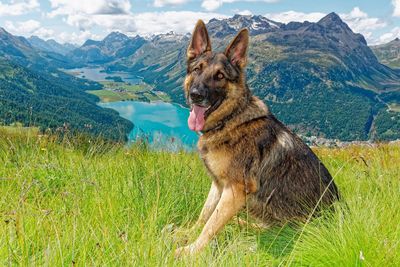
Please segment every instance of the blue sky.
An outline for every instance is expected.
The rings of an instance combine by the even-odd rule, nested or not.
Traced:
[[[45,39],[54,39],[60,42],[69,42],[81,44],[88,38],[99,40],[112,31],[118,31],[131,35],[149,35],[172,31],[180,33],[190,32],[195,22],[200,18],[206,21],[212,18],[222,18],[231,16],[237,13],[251,15],[263,15],[273,20],[286,23],[290,21],[317,21],[329,12],[336,12],[356,32],[362,33],[370,44],[384,43],[400,36],[400,0],[317,0],[155,0],[58,0],[0,0],[0,25],[13,34],[25,36],[37,35]]]

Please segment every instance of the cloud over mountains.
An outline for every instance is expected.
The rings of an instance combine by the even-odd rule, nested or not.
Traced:
[[[61,42],[71,42],[80,44],[88,38],[99,40],[112,31],[119,31],[131,35],[149,35],[170,32],[186,33],[191,31],[195,22],[199,19],[208,21],[212,18],[222,19],[237,14],[248,15],[261,13],[254,8],[284,5],[283,0],[204,0],[200,1],[182,0],[153,0],[149,3],[143,2],[138,3],[132,0],[99,0],[93,1],[71,0],[2,0],[0,4],[0,24],[3,16],[3,25],[12,33],[25,36],[37,35],[45,39],[53,38]],[[378,17],[369,15],[364,8],[364,5],[354,7],[346,12],[338,12],[341,18],[356,32],[363,34],[370,44],[375,44],[385,42],[390,38],[399,37],[400,24],[393,24],[393,20],[400,16],[400,0],[387,0],[391,10],[390,17]],[[281,10],[261,14],[275,21],[286,23],[293,21],[306,21],[315,22],[325,16],[327,12],[305,12],[301,10]]]

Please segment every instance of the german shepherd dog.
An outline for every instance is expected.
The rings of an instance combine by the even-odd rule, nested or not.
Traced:
[[[199,20],[194,30],[187,52],[187,75],[184,82],[185,96],[191,108],[188,124],[190,129],[202,132],[197,145],[202,159],[212,178],[211,188],[196,225],[205,225],[199,237],[192,244],[176,249],[175,255],[193,254],[204,248],[232,217],[244,208],[258,220],[267,225],[277,224],[295,220],[303,221],[315,211],[317,207],[329,206],[339,198],[338,190],[326,168],[309,147],[271,114],[266,105],[251,93],[246,83],[245,71],[249,38],[248,29],[242,29],[228,46],[224,53],[213,53],[207,30],[203,21]]]

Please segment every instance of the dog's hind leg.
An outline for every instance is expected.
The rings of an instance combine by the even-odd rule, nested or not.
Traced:
[[[246,200],[245,191],[243,186],[235,183],[236,184],[230,184],[224,187],[222,192],[221,197],[215,209],[211,215],[209,219],[205,225],[200,235],[195,242],[187,246],[179,248],[175,251],[175,256],[179,257],[179,256],[187,254],[193,254],[199,251],[207,245],[210,241],[223,227],[226,223],[242,209],[245,205]]]

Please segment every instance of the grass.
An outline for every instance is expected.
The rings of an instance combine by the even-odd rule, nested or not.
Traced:
[[[151,86],[143,83],[139,84],[131,84],[123,82],[105,81],[100,83],[104,85],[104,89],[100,90],[92,90],[86,91],[99,97],[102,102],[110,102],[130,100],[151,101],[155,101],[159,100],[164,101],[170,101],[169,96],[162,92],[155,91],[153,92]]]
[[[395,103],[391,103],[390,105],[389,103],[389,110],[396,112],[400,112],[400,104]]]
[[[14,123],[13,125],[7,126],[0,126],[0,131],[1,131],[4,133],[2,134],[18,135],[21,133],[25,136],[29,136],[36,137],[39,133],[40,131],[38,127],[25,127],[20,123]]]
[[[334,176],[345,203],[337,203],[335,212],[311,221],[304,225],[287,225],[260,232],[238,226],[235,222],[231,222],[216,239],[198,256],[174,260],[175,235],[163,230],[166,225],[176,225],[186,229],[195,221],[208,191],[209,179],[196,153],[187,152],[171,153],[164,151],[151,151],[138,144],[130,148],[102,143],[91,140],[77,141],[73,138],[58,142],[50,137],[7,132],[0,129],[0,265],[95,266],[348,266],[400,266],[400,145],[380,145],[376,147],[350,147],[342,149],[316,149],[318,154]],[[194,241],[197,233],[193,233],[188,236]]]
[[[101,102],[113,102],[127,100],[138,100],[139,98],[136,93],[124,92],[115,92],[107,89],[103,89],[101,90],[91,90],[87,91],[87,92],[97,96],[99,97]]]

